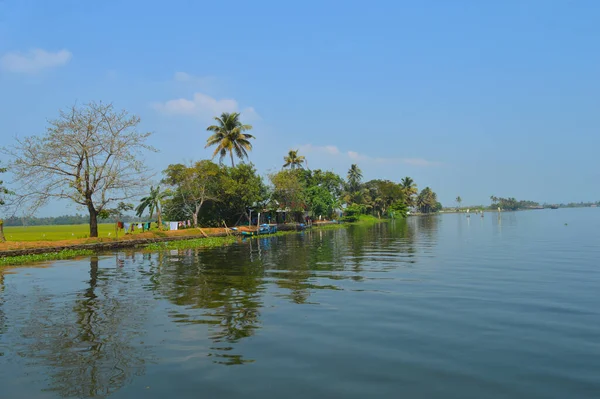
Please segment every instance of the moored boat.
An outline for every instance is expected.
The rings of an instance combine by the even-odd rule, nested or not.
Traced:
[[[268,234],[272,234],[277,232],[277,225],[273,224],[263,224],[257,227],[257,229],[248,231],[246,230],[242,231],[242,235],[248,236],[252,236]]]

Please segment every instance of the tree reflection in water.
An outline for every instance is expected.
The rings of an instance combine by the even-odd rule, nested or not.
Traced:
[[[90,277],[87,288],[77,294],[74,303],[67,298],[55,298],[41,293],[22,331],[24,346],[21,350],[22,356],[29,358],[32,362],[49,367],[49,390],[66,397],[105,397],[129,383],[133,377],[144,373],[146,362],[150,355],[142,342],[143,331],[142,322],[146,319],[144,301],[135,301],[127,291],[128,280],[136,278],[130,274],[125,274],[118,268],[110,269],[98,268],[98,257],[92,257],[90,261]]]
[[[215,343],[209,356],[217,358],[216,362],[226,364],[240,364],[253,361],[245,359],[240,355],[231,355],[233,348],[230,344],[235,343],[242,339],[253,335],[255,330],[260,327],[260,314],[259,310],[262,306],[261,292],[265,289],[262,285],[262,270],[259,262],[250,262],[246,256],[230,256],[236,262],[226,261],[227,251],[235,251],[235,247],[205,251],[197,250],[184,250],[176,252],[177,255],[161,256],[154,270],[153,289],[173,303],[184,308],[171,315],[177,323],[208,325],[210,339]]]

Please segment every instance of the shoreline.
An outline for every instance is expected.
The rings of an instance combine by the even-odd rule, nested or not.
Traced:
[[[101,238],[95,239],[86,239],[55,241],[25,241],[0,243],[0,258],[8,258],[31,255],[38,255],[50,253],[59,253],[66,250],[77,251],[90,251],[97,252],[127,248],[137,248],[151,244],[193,240],[201,240],[210,238],[239,237],[244,237],[240,232],[222,228],[192,228],[194,229],[181,230],[171,233],[167,231],[158,231],[142,233],[132,236],[124,236],[128,238],[112,239]],[[283,224],[278,226],[278,232],[298,232],[303,231],[295,224]],[[311,228],[320,228],[332,226],[344,226],[344,224],[329,222],[314,223]],[[8,243],[11,248],[3,249]],[[183,233],[191,230],[187,234]]]

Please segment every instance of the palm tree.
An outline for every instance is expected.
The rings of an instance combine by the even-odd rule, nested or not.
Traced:
[[[456,199],[457,205],[458,203],[458,207],[459,209],[462,202],[462,199],[459,195]]]
[[[352,164],[348,172],[347,177],[349,186],[351,193],[358,191],[362,177],[362,171],[358,168],[357,164]]]
[[[434,211],[436,207],[437,201],[437,195],[428,187],[424,188],[419,194],[417,198],[417,206],[421,213],[429,213]]]
[[[410,206],[414,206],[415,202],[414,198],[418,192],[417,187],[413,179],[409,177],[406,177],[401,180],[401,186],[405,196],[407,205]]]
[[[215,145],[217,146],[213,154],[213,159],[218,153],[220,156],[220,162],[221,164],[228,151],[231,158],[232,167],[235,167],[233,154],[242,159],[249,157],[247,151],[252,150],[252,145],[249,140],[256,137],[243,132],[253,129],[251,125],[245,125],[241,123],[239,119],[240,113],[222,113],[220,117],[214,118],[219,124],[207,127],[207,131],[215,132],[207,139],[206,148]]]
[[[289,150],[288,155],[284,157],[285,165],[284,163],[283,168],[285,168],[289,166],[291,169],[295,169],[297,167],[302,168],[303,166],[302,165],[305,161],[305,156],[301,156],[297,154],[299,150]]]
[[[150,194],[148,196],[141,198],[140,203],[136,209],[136,216],[141,217],[147,207],[149,209],[150,217],[153,215],[155,210],[157,214],[158,224],[159,229],[162,228],[162,222],[161,209],[162,201],[171,195],[170,191],[160,191],[160,186],[157,186],[156,189],[152,186],[150,190]]]

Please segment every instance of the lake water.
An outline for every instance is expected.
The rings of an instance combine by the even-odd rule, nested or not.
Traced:
[[[473,216],[450,214],[334,230],[316,230],[294,235],[249,240],[229,248],[152,253],[120,252],[96,257],[0,271],[0,397],[4,399],[76,397],[147,398],[479,398],[600,398],[600,208],[531,211]]]

